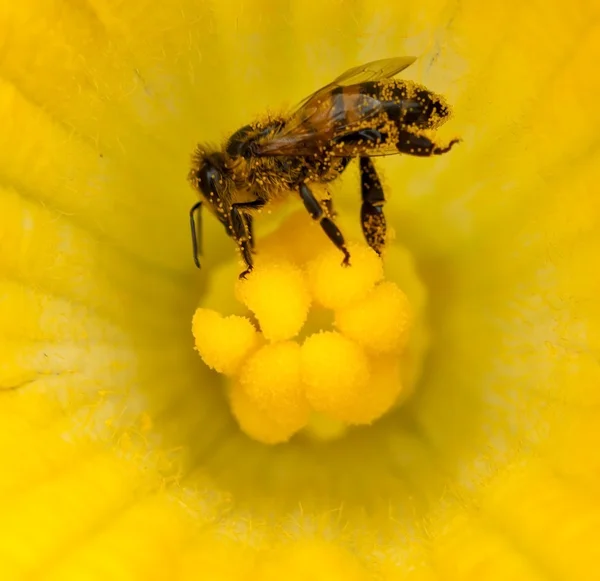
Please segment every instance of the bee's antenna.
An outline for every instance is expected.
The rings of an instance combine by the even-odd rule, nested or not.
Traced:
[[[201,267],[198,254],[201,252],[202,234],[202,213],[201,215],[202,202],[200,201],[193,205],[189,212],[192,241],[194,262],[199,270]],[[197,225],[193,214],[198,213]]]

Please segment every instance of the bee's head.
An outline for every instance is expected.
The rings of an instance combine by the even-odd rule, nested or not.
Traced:
[[[226,153],[216,150],[209,150],[198,147],[194,153],[192,167],[188,177],[193,186],[198,192],[206,203],[216,213],[220,215],[223,211],[229,189],[230,173],[228,166]]]
[[[191,169],[188,175],[188,179],[201,198],[190,210],[190,218],[194,261],[200,268],[199,255],[201,251],[202,227],[201,208],[205,205],[228,230],[228,212],[230,207],[232,183],[231,171],[228,167],[228,159],[227,154],[215,149],[205,149],[199,146],[194,152]]]

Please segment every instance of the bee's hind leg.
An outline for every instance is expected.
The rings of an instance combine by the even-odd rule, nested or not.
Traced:
[[[328,216],[329,217],[333,219],[336,217],[337,213],[335,210],[334,206],[333,201],[330,197],[323,199],[322,203]]]
[[[460,139],[454,139],[444,146],[438,145],[426,136],[417,133],[413,133],[407,130],[403,130],[399,132],[397,144],[398,151],[405,154],[422,157],[426,157],[445,154],[451,150],[453,146],[459,143]]]
[[[387,228],[385,216],[383,210],[385,199],[383,188],[372,160],[368,157],[360,157],[361,195],[362,199],[361,214],[361,223],[363,234],[369,246],[380,256],[385,246]]]
[[[299,190],[300,196],[306,209],[314,220],[319,222],[323,230],[328,237],[344,255],[343,266],[349,266],[350,262],[350,255],[347,249],[343,235],[337,226],[330,217],[326,216],[320,202],[317,200],[312,192],[305,183],[301,183]]]
[[[238,245],[244,261],[246,265],[246,269],[238,277],[244,279],[253,269],[253,259],[252,255],[254,246],[253,223],[253,217],[243,212],[244,209],[259,209],[265,205],[264,200],[256,200],[251,202],[237,203],[232,204],[229,215],[230,217],[230,233]]]

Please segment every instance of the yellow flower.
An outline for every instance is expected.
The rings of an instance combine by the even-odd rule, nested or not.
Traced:
[[[593,0],[560,3],[328,0],[309,2],[179,0],[170,2],[92,0],[43,2],[24,0],[0,8],[0,459],[0,575],[2,579],[150,579],[481,580],[577,580],[598,577],[597,550],[600,519],[599,328],[597,257],[600,247],[598,60],[600,56],[599,4]],[[399,244],[409,252],[428,296],[426,316],[432,340],[411,398],[370,426],[356,427],[325,442],[299,437],[275,446],[258,443],[241,431],[229,410],[220,375],[201,363],[189,325],[199,304],[233,279],[221,269],[235,254],[218,221],[205,218],[203,271],[194,271],[186,215],[195,198],[186,180],[190,155],[198,141],[218,141],[256,115],[296,101],[350,67],[368,60],[406,54],[420,57],[404,75],[447,97],[455,116],[440,132],[464,141],[440,159],[395,158],[379,162],[389,199],[387,214]],[[339,212],[348,219],[356,217],[357,171],[352,168],[334,188]]]

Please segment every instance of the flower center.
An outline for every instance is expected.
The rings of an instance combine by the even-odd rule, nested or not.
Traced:
[[[204,297],[194,315],[192,326],[197,351],[207,366],[222,375],[230,409],[242,431],[253,439],[266,444],[284,443],[296,436],[320,440],[338,439],[354,427],[372,424],[406,401],[414,389],[428,342],[425,314],[426,294],[407,251],[391,241],[383,261],[354,233],[348,246],[352,257],[350,267],[342,266],[342,256],[304,212],[289,216],[273,233],[258,241],[260,249],[254,271],[244,280],[237,280],[237,265],[233,262],[221,266],[214,274],[212,290]]]

